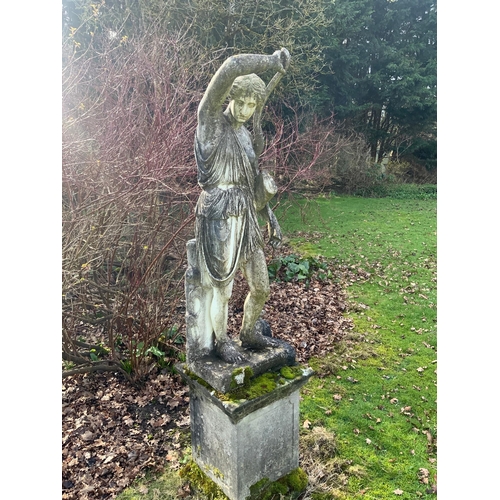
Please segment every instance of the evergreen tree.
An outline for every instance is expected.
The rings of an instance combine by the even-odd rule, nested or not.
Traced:
[[[352,127],[364,134],[371,147],[372,157],[380,159],[389,151],[398,149],[403,142],[409,150],[422,144],[422,138],[433,138],[436,119],[436,5],[433,0],[337,0],[328,8],[334,22],[324,51],[332,72],[323,76],[321,80],[328,89],[337,118],[347,120]]]

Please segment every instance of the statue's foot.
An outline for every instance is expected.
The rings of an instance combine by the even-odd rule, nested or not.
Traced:
[[[273,336],[272,333],[271,328],[268,322],[267,321],[262,319],[258,319],[255,325],[255,326],[254,330],[257,335],[263,335],[263,336],[271,338]]]
[[[221,342],[217,341],[215,349],[217,356],[226,362],[231,364],[242,363],[247,361],[245,357],[241,355],[235,347],[232,341],[228,339],[228,340]]]
[[[276,339],[255,334],[251,336],[240,335],[241,343],[242,347],[260,350],[264,349],[268,347],[278,347],[282,345],[282,341]]]
[[[272,334],[269,325],[265,320],[259,319],[256,323],[253,332],[240,332],[240,338],[242,345],[242,347],[260,350],[269,347],[278,347],[284,344],[283,342],[277,339],[272,338]]]

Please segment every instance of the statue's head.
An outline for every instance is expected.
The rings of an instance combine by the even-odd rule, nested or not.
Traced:
[[[254,112],[257,106],[262,105],[265,99],[266,91],[266,86],[262,79],[255,74],[251,74],[238,77],[234,80],[229,96],[231,100],[229,106],[229,108],[233,116],[238,122],[243,123],[250,119]]]

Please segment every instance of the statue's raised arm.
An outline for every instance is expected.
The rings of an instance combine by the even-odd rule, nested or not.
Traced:
[[[263,249],[264,243],[257,216],[258,211],[268,220],[271,244],[278,244],[281,239],[279,226],[268,204],[277,189],[270,175],[258,170],[258,157],[262,152],[264,143],[260,122],[260,115],[267,99],[289,66],[291,54],[283,48],[270,55],[247,54],[232,56],[226,60],[212,78],[198,108],[198,124],[195,137],[195,154],[198,171],[198,181],[202,191],[196,207],[195,239],[196,243],[196,259],[203,291],[201,321],[194,340],[188,338],[188,345],[198,345],[187,354],[193,358],[200,354],[215,354],[227,363],[240,363],[249,357],[252,351],[279,347],[288,352],[292,348],[281,341],[262,334],[270,328],[260,316],[270,292],[267,265]],[[250,290],[245,302],[239,344],[235,344],[227,335],[228,309],[235,274],[238,269],[242,271]],[[268,71],[276,73],[267,86],[257,74]],[[254,138],[244,125],[254,115]],[[229,103],[224,111],[223,106],[229,96]]]

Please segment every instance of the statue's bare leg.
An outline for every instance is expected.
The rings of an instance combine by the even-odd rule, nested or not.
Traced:
[[[211,318],[216,340],[216,345],[215,349],[218,356],[225,361],[229,363],[238,363],[246,360],[236,349],[233,343],[227,334],[228,310],[228,303],[231,296],[233,285],[233,280],[226,287],[213,287],[213,297],[211,307]]]
[[[242,325],[240,333],[240,338],[243,347],[248,347],[256,349],[262,349],[266,347],[275,347],[282,344],[278,340],[267,337],[256,331],[255,325],[262,311],[264,305],[269,296],[270,292],[268,273],[267,266],[263,250],[259,248],[251,257],[250,259],[241,266],[242,272],[248,283],[250,290],[244,304],[244,312]]]

